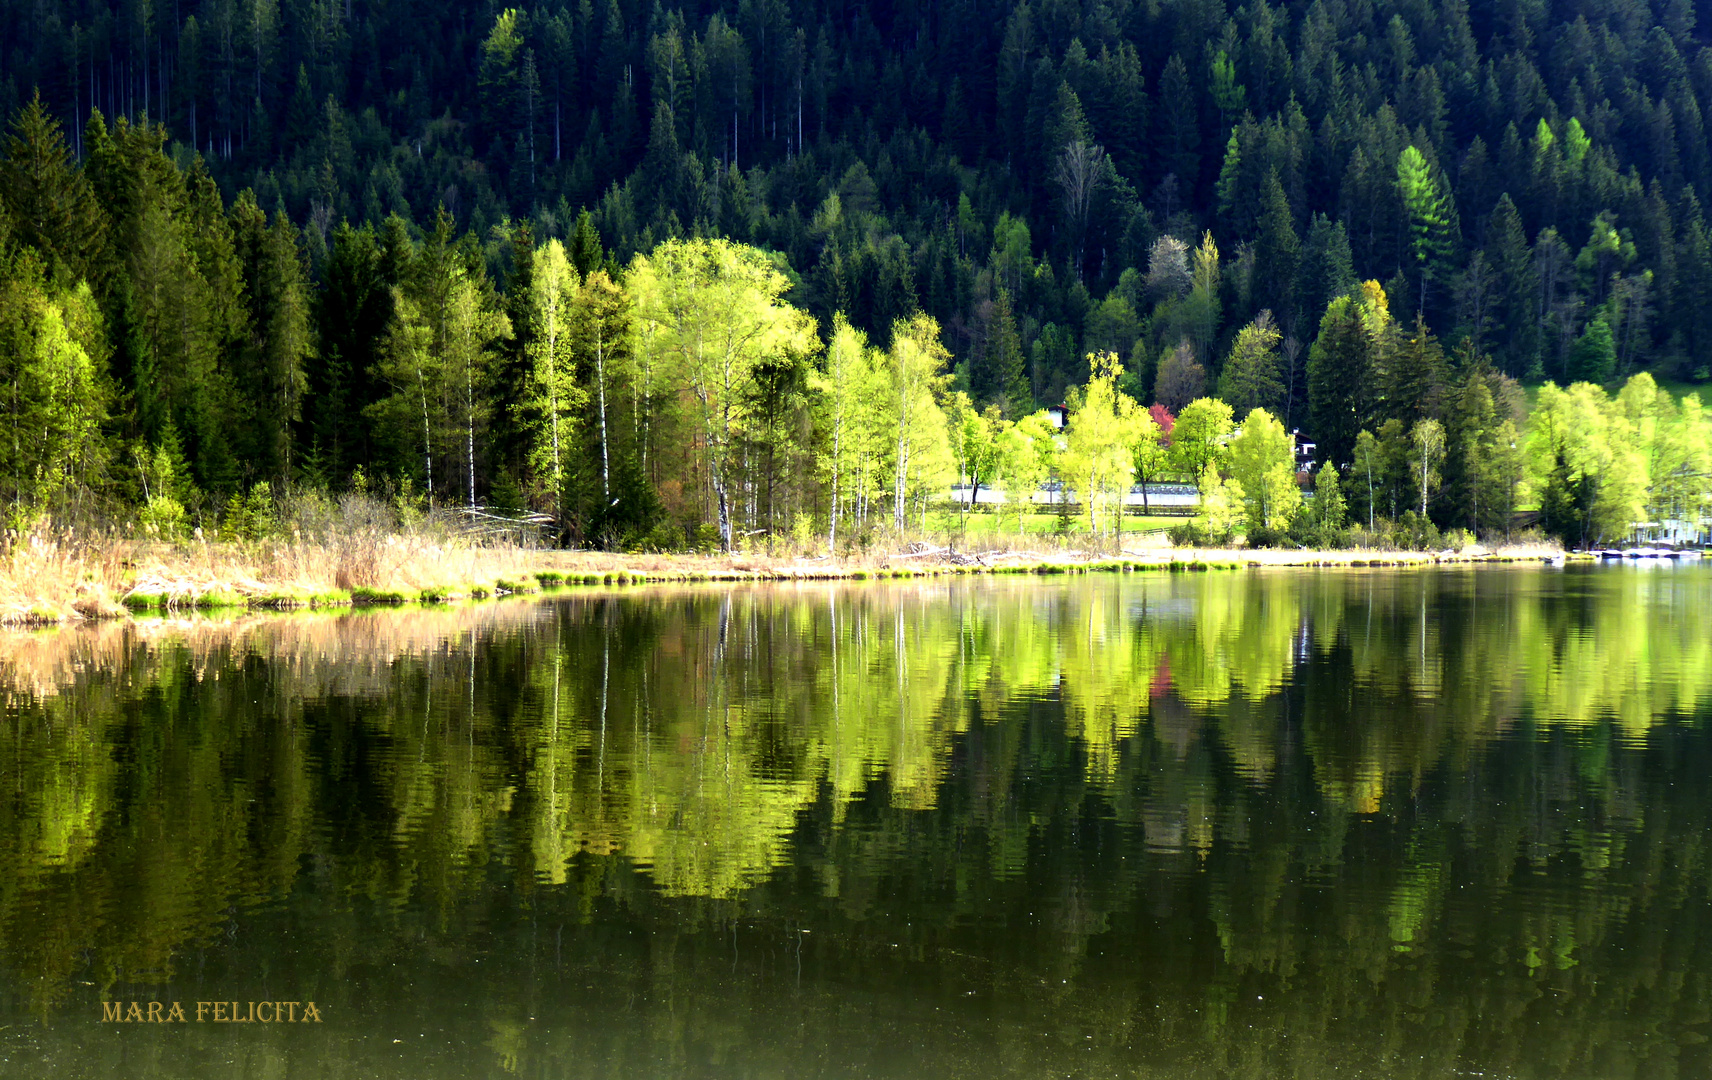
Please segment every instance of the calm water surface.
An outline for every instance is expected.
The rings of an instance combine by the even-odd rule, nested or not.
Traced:
[[[1380,1077],[1698,1078],[1712,1076],[1712,567],[1263,572],[618,591],[450,610],[120,627],[0,640],[0,1077],[232,1078],[671,1077]],[[315,1001],[320,1024],[195,1023],[196,1001]],[[186,1024],[104,1023],[105,1002],[186,1007]]]

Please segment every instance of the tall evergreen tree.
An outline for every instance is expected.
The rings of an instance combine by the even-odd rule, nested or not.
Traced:
[[[306,362],[315,350],[310,285],[296,230],[284,213],[277,213],[270,226],[250,191],[242,192],[231,211],[236,253],[243,277],[249,327],[238,372],[246,417],[246,453],[259,478],[273,480],[290,479],[294,462],[294,427],[302,418],[307,381]]]
[[[999,403],[1004,416],[1015,420],[1032,411],[1033,399],[1029,385],[1020,341],[1008,291],[1001,284],[997,289],[988,326],[984,348],[972,373],[972,385],[977,401],[984,403]]]
[[[1333,301],[1322,318],[1319,333],[1309,352],[1308,381],[1312,428],[1322,459],[1337,463],[1353,460],[1356,436],[1372,419],[1372,388],[1377,376],[1377,343],[1372,325],[1372,315],[1356,297],[1346,296]]]

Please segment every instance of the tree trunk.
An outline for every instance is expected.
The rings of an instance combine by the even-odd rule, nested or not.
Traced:
[[[604,328],[597,319],[595,349],[599,404],[599,414],[601,437],[602,473],[603,496],[610,503],[610,459],[607,417],[606,386],[604,374]]]
[[[426,491],[430,510],[433,505],[433,479],[429,412],[425,376],[419,364],[417,367],[423,412]]]

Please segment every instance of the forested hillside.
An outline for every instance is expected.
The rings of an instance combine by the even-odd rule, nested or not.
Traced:
[[[1125,470],[1230,473],[1230,461],[1153,455],[1141,403],[1176,411],[1209,394],[1313,437],[1349,480],[1363,449],[1393,461],[1383,514],[1425,508],[1440,525],[1496,526],[1530,483],[1570,521],[1693,511],[1705,492],[1659,494],[1666,476],[1706,471],[1681,456],[1613,466],[1644,425],[1603,393],[1582,402],[1607,414],[1598,446],[1516,445],[1526,427],[1520,383],[1707,378],[1712,356],[1712,244],[1702,206],[1712,182],[1712,61],[1690,0],[1429,0],[1230,4],[1223,0],[951,0],[941,4],[556,2],[524,7],[403,0],[79,0],[58,4],[4,0],[0,105],[14,120],[0,179],[7,382],[0,484],[13,508],[154,504],[159,528],[213,521],[256,483],[386,487],[405,496],[552,512],[573,538],[611,543],[836,529],[840,515],[896,527],[954,476],[1066,474],[1072,463],[1001,450],[1039,406],[1111,399],[1112,426],[1085,465],[1084,488]],[[1701,420],[1661,395],[1673,446],[1695,442]]]

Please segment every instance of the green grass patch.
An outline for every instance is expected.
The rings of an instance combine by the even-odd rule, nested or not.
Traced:
[[[558,571],[543,571],[535,574],[536,580],[542,588],[548,588],[561,586],[565,583],[566,575]]]
[[[168,596],[164,593],[151,593],[131,592],[122,597],[120,602],[131,611],[155,611],[164,610],[168,604]]]
[[[342,589],[333,588],[329,589],[311,591],[307,593],[309,606],[314,609],[349,606],[354,601],[350,592]]]
[[[418,602],[427,604],[436,603],[445,603],[451,601],[455,596],[451,589],[441,586],[429,586],[420,590],[417,597]]]
[[[412,599],[400,590],[361,586],[350,589],[351,603],[358,605],[401,605]]]
[[[310,594],[300,589],[280,589],[251,596],[248,602],[251,607],[274,610],[289,610],[311,606],[312,602]]]
[[[216,590],[194,596],[191,606],[200,610],[244,608],[248,606],[248,600],[240,594],[227,590]]]
[[[473,599],[485,599],[490,598],[493,594],[493,590],[485,584],[481,583],[474,583],[467,587],[467,595]]]
[[[1026,539],[1059,535],[1060,517],[1055,513],[1032,512],[1023,516],[1019,535],[1017,515],[976,512],[965,517],[955,513],[929,513],[929,532],[963,538],[971,545],[985,538],[1001,537]],[[1187,516],[1126,514],[1122,520],[1122,534],[1133,535],[1158,532],[1194,519]],[[1081,536],[1087,533],[1086,512],[1070,519],[1068,536]]]

